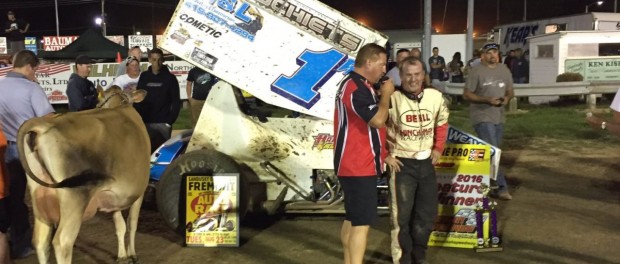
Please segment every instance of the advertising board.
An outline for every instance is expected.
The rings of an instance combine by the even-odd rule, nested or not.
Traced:
[[[64,104],[68,103],[68,99],[66,93],[67,86],[70,75],[75,71],[74,63],[68,64],[56,63],[58,64],[44,64],[40,65],[35,75],[40,85],[46,93],[51,104]],[[100,85],[104,88],[108,88],[114,80],[117,71],[118,63],[98,63],[92,65],[88,79],[93,82],[96,86]],[[184,61],[169,61],[164,64],[168,66],[171,73],[175,75],[179,83],[181,99],[187,99],[186,86],[186,82],[188,71],[195,66]],[[5,76],[12,68],[11,64],[7,66],[0,68],[0,77]],[[142,72],[148,69],[148,63],[144,62],[140,65]]]

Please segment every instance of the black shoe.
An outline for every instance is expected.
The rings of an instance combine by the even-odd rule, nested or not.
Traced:
[[[24,249],[19,252],[12,252],[11,254],[11,258],[14,259],[20,259],[25,258],[36,253],[34,249],[30,246]]]

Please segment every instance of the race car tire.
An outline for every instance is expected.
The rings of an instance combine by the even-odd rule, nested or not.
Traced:
[[[221,173],[235,173],[239,175],[239,166],[236,161],[229,156],[217,151],[208,149],[204,149],[183,154],[173,161],[166,169],[157,185],[156,192],[157,207],[167,225],[181,234],[184,234],[186,223],[180,223],[185,217],[185,205],[180,203],[184,201],[182,186],[182,175],[186,174],[201,175],[211,175]],[[238,209],[239,221],[241,221],[247,212],[249,201],[249,185],[247,180],[242,175],[239,180],[239,207]]]

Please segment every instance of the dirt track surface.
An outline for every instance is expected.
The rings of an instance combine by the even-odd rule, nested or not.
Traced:
[[[514,200],[500,203],[500,233],[503,237],[504,252],[477,253],[467,249],[443,248],[429,248],[429,261],[436,264],[445,263],[595,263],[599,264],[620,263],[620,252],[617,247],[620,240],[620,146],[583,145],[560,142],[560,147],[554,147],[557,142],[550,141],[526,142],[527,148],[505,151],[502,158],[512,189]],[[338,216],[304,216],[256,217],[242,227],[242,245],[238,248],[182,248],[182,238],[169,229],[161,220],[157,211],[142,209],[137,237],[137,250],[142,263],[314,263],[322,264],[342,263],[342,251],[339,239],[339,231],[342,218]],[[74,249],[74,263],[114,263],[116,252],[116,238],[110,215],[100,214],[83,225]],[[382,217],[379,224],[371,230],[365,263],[391,263],[388,217]],[[25,259],[17,260],[16,264],[38,263],[34,255]]]

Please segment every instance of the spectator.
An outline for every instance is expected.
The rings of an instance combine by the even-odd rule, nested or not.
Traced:
[[[425,73],[425,82],[424,82],[426,86],[430,86],[431,84],[431,82],[428,69],[426,63],[423,62],[422,64],[423,68],[423,70]],[[421,52],[419,48],[412,48],[410,52],[410,56],[420,59],[422,61],[421,56]]]
[[[437,82],[441,82],[444,77],[444,71],[446,67],[445,59],[441,56],[439,56],[439,51],[437,47],[434,47],[432,50],[433,55],[429,58],[428,62],[430,67],[430,75],[431,83]]]
[[[401,85],[401,81],[400,77],[398,64],[403,60],[409,56],[409,50],[405,49],[399,49],[396,55],[396,59],[397,65],[388,71],[386,75],[388,77],[391,79],[395,86],[399,86]]]
[[[463,83],[464,81],[462,69],[463,67],[463,63],[461,59],[461,55],[460,52],[455,52],[452,60],[448,65],[447,67],[449,71],[451,78],[451,82],[454,83]]]
[[[29,29],[30,24],[23,20],[17,19],[13,11],[9,11],[7,14],[8,20],[5,26],[5,32],[7,35],[7,39],[9,43],[10,54],[14,54],[20,51],[25,49],[25,34]]]
[[[515,57],[515,50],[510,50],[504,61],[504,63],[510,70],[511,68],[512,59]]]
[[[142,102],[133,104],[141,117],[147,128],[151,142],[151,152],[155,151],[160,145],[170,138],[172,129],[172,125],[178,117],[181,105],[180,97],[179,84],[175,76],[169,72],[167,66],[163,64],[164,60],[162,51],[158,48],[155,48],[150,51],[148,57],[151,64],[146,71],[141,73],[138,83],[137,89],[145,90],[147,94],[145,98]]]
[[[522,49],[519,48],[515,50],[515,57],[511,61],[511,70],[514,83],[518,83],[520,84],[524,83],[528,83],[529,75],[529,62],[524,58],[523,54]]]
[[[126,69],[126,73],[123,74],[115,78],[111,85],[111,86],[115,85],[120,87],[124,91],[135,91],[139,80],[140,74],[140,62],[136,57],[130,56],[125,60]]]
[[[446,142],[448,127],[448,109],[441,93],[433,89],[424,89],[424,74],[421,60],[409,56],[400,65],[400,71],[402,82],[402,88],[391,96],[388,124],[388,147],[389,153],[385,161],[390,170],[390,208],[392,223],[392,230],[391,234],[392,242],[392,256],[394,263],[426,263],[426,252],[428,241],[436,219],[438,206],[437,193],[437,180],[434,167],[440,157]],[[414,118],[404,120],[403,115],[410,115]],[[425,120],[420,119],[424,116]]]
[[[187,81],[186,90],[188,99],[190,103],[192,120],[193,126],[195,127],[202,109],[204,105],[206,99],[212,87],[218,80],[218,78],[205,71],[197,67],[193,67],[189,72],[187,77]]]
[[[76,73],[72,73],[67,84],[67,91],[69,111],[79,111],[93,109],[96,107],[98,100],[98,93],[93,83],[87,79],[91,70],[91,59],[85,55],[80,55],[76,58],[75,63]]]
[[[481,54],[480,50],[476,49],[473,52],[473,57],[467,62],[465,67],[464,68],[463,75],[464,73],[465,77],[468,77],[470,72],[472,71],[472,69],[481,64]]]
[[[7,142],[2,130],[0,123],[0,263],[4,264],[13,263],[10,260],[10,253],[7,234],[9,225],[8,200],[9,190],[8,183],[8,176],[4,159],[4,154],[6,150],[7,146]]]
[[[142,57],[143,53],[139,46],[133,46],[135,47],[131,47],[128,51],[128,55],[127,59],[123,62],[120,62],[117,68],[116,78],[117,77],[127,73],[126,67],[130,57],[131,57],[135,58],[138,62],[138,67],[139,67]]]
[[[592,128],[597,129],[608,130],[612,134],[617,135],[615,136],[620,136],[620,88],[614,98],[610,106],[612,110],[612,119],[608,121],[600,117],[590,115],[585,119]]]
[[[513,88],[513,81],[510,72],[506,66],[498,63],[498,55],[499,45],[494,43],[489,43],[483,46],[482,57],[484,63],[472,70],[465,85],[463,96],[465,100],[470,101],[470,118],[476,132],[481,139],[494,146],[501,147],[503,135],[505,119],[505,111],[504,107],[514,95]],[[511,200],[512,198],[508,190],[508,186],[502,168],[498,168],[496,183],[499,188],[493,195],[504,200]]]
[[[334,130],[335,145],[334,154],[334,169],[344,192],[345,216],[340,235],[344,250],[344,263],[353,264],[362,264],[366,248],[369,226],[375,223],[377,219],[377,203],[378,199],[376,186],[378,177],[383,171],[383,161],[386,155],[385,142],[386,132],[385,123],[388,117],[390,97],[394,90],[393,83],[389,79],[380,85],[380,99],[372,86],[386,73],[387,51],[382,47],[372,43],[364,46],[360,49],[355,60],[354,69],[341,83],[336,99]]]
[[[10,221],[11,254],[12,258],[22,258],[35,253],[31,246],[32,232],[29,220],[29,213],[28,208],[24,202],[26,186],[26,175],[20,163],[16,141],[18,129],[26,120],[36,117],[47,116],[53,114],[54,110],[50,104],[42,87],[35,82],[35,73],[39,64],[39,60],[33,52],[28,50],[23,50],[15,54],[13,70],[7,74],[5,78],[0,79],[0,122],[7,140],[7,147],[4,159],[6,163],[10,183],[9,190],[10,195],[8,209]]]

